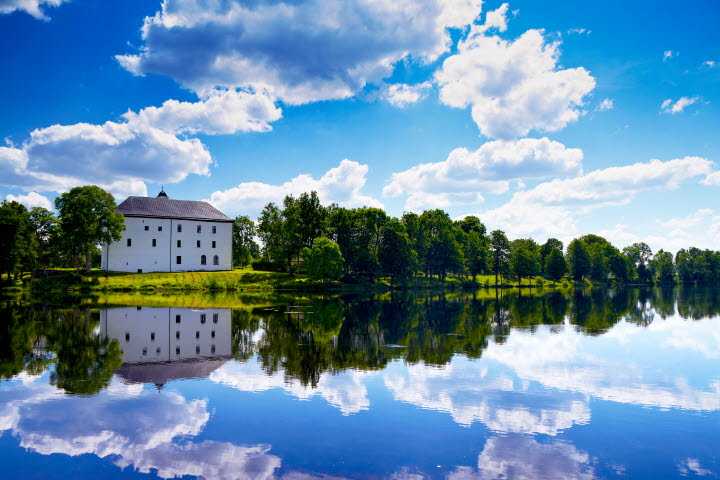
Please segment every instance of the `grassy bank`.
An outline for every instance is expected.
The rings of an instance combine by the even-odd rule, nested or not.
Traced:
[[[20,291],[52,292],[57,291],[110,292],[160,292],[203,291],[214,292],[303,291],[314,292],[327,291],[343,293],[360,292],[383,292],[391,290],[388,279],[383,279],[373,282],[356,282],[352,283],[332,282],[325,284],[311,280],[303,275],[291,275],[281,272],[259,271],[246,268],[219,272],[179,272],[131,273],[94,270],[87,274],[78,274],[72,269],[55,270],[54,275],[43,278],[31,279],[28,275],[16,283],[6,283],[6,289]],[[503,278],[498,286],[493,275],[478,276],[475,280],[458,276],[448,276],[443,283],[438,277],[418,275],[415,279],[395,288],[408,289],[431,289],[442,288],[449,289],[494,288],[498,287],[509,288],[518,287],[518,282]],[[556,283],[550,282],[540,277],[529,279],[523,279],[522,287],[560,287],[573,285],[567,281]]]

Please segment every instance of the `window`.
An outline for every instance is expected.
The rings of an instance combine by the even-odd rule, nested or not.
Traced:
[[[137,309],[135,310],[139,311],[143,308],[140,306],[139,306],[135,308]]]
[[[196,354],[198,354],[199,356],[200,352],[200,346],[198,345],[196,345]]]
[[[127,240],[127,246],[130,247],[131,247],[132,243],[131,239],[129,237]]]
[[[204,255],[202,255],[200,260],[200,264],[202,265],[206,265],[206,256]]]
[[[179,340],[180,338],[180,331],[176,331],[176,339]]]
[[[176,355],[180,355],[180,348],[178,345],[176,348]]]
[[[162,231],[162,226],[158,226],[157,229],[158,231]]]
[[[177,248],[179,248],[181,247],[181,240],[177,240],[177,244],[176,242]]]
[[[206,322],[206,314],[201,314],[200,317],[200,322],[201,324],[205,324]]]
[[[137,269],[137,273],[142,273],[142,269]]]
[[[216,248],[216,241],[212,241],[212,248]]]
[[[157,243],[157,240],[156,239],[152,239],[152,247],[156,247]]]
[[[217,255],[216,254],[213,258],[213,265],[219,265],[219,256]]]
[[[202,226],[201,225],[197,225],[197,233],[201,233],[202,229]]]
[[[176,264],[181,264],[182,257],[180,256],[176,256]]]
[[[216,226],[212,226],[212,234],[216,234]]]
[[[175,319],[177,324],[180,324],[181,322],[181,315],[176,315],[176,318]]]
[[[177,231],[178,233],[182,232],[182,224],[178,224],[177,227]]]
[[[215,354],[216,349],[215,346],[216,345],[211,345],[211,354]]]
[[[126,332],[125,337],[125,341],[128,342],[130,341],[130,333],[128,332]]]
[[[213,316],[213,323],[216,324],[218,323],[219,319],[219,315],[218,313],[214,313]]]
[[[143,355],[147,355],[147,347],[144,347],[142,351],[142,355],[145,356]]]
[[[215,338],[215,330],[212,330],[211,333],[211,338]]]
[[[151,342],[154,342],[155,340],[155,332],[151,332],[150,338]]]
[[[144,228],[145,231],[149,231],[149,226],[146,225]]]
[[[199,240],[197,240],[196,243],[197,248],[200,248],[201,246],[201,241]]]
[[[196,331],[196,339],[199,339],[200,337],[200,331]]]
[[[157,347],[156,351],[156,355],[157,354],[159,355],[161,352],[161,347]]]

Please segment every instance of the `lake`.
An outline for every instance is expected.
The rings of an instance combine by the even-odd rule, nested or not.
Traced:
[[[0,451],[4,479],[132,478],[283,479],[378,478],[403,479],[614,479],[719,478],[720,467],[720,289],[670,289],[593,289],[563,292],[495,291],[443,294],[396,293],[379,296],[318,297],[287,294],[248,296],[125,296],[86,298],[5,298],[0,309]]]

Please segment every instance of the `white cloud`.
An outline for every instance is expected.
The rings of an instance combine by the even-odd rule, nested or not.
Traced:
[[[286,194],[297,196],[302,193],[316,191],[320,199],[324,204],[335,203],[348,208],[365,206],[383,208],[382,203],[361,193],[361,189],[365,185],[368,166],[344,158],[338,166],[329,170],[318,180],[307,174],[301,174],[280,185],[274,185],[257,182],[242,183],[235,187],[222,191],[216,191],[212,193],[208,201],[222,211],[229,212],[233,215],[240,212],[251,215],[257,215],[265,204],[269,202],[281,203]]]
[[[484,26],[485,30],[493,28],[500,32],[505,32],[507,29],[507,21],[508,3],[503,3],[498,9],[491,11],[486,14],[486,18]]]
[[[702,467],[700,460],[688,457],[677,464],[677,469],[680,474],[685,477],[691,474],[698,476],[708,476],[717,477],[718,475],[714,474],[713,471]]]
[[[493,228],[501,228],[513,236],[537,235],[558,236],[573,235],[577,230],[574,216],[602,207],[629,204],[639,192],[652,189],[669,190],[677,189],[683,181],[709,174],[713,163],[700,157],[687,157],[668,161],[652,160],[648,162],[639,162],[632,165],[595,170],[585,175],[568,179],[557,179],[543,183],[529,190],[515,193],[509,202],[497,208],[477,215]]]
[[[661,105],[661,112],[671,114],[675,114],[683,112],[685,108],[694,104],[698,102],[701,99],[698,97],[686,97],[682,96],[676,102],[671,99],[666,99]]]
[[[273,128],[268,124],[281,118],[282,112],[268,95],[231,90],[211,90],[199,102],[179,102],[175,100],[168,100],[160,107],[145,107],[137,113],[129,112],[124,115],[129,124],[156,128],[167,132],[192,134],[201,133],[213,135],[218,134],[233,134],[239,132],[267,132]]]
[[[495,36],[486,35],[487,25],[474,25],[466,39],[459,41],[458,53],[447,58],[435,75],[440,89],[440,98],[443,103],[456,108],[471,107],[472,116],[482,134],[488,137],[508,139],[527,135],[531,130],[544,131],[555,131],[578,119],[583,112],[584,97],[595,88],[595,79],[583,67],[564,69],[558,66],[560,42],[547,43],[540,30],[529,30],[512,43]]]
[[[567,32],[568,34],[573,35],[573,34],[578,35],[589,35],[593,32],[592,31],[584,28],[570,28]]]
[[[702,184],[712,186],[716,186],[720,185],[720,170],[707,174],[706,178],[701,181]]]
[[[351,97],[368,83],[376,83],[393,72],[393,63],[409,57],[422,61],[432,61],[449,49],[450,39],[447,28],[467,26],[480,12],[482,0],[403,0],[391,2],[368,0],[324,0],[261,2],[242,1],[208,2],[197,0],[165,0],[160,11],[145,20],[142,30],[144,45],[139,53],[116,56],[121,65],[136,75],[151,73],[168,75],[185,87],[200,92],[220,86],[230,88],[253,88],[258,91],[267,91],[289,104],[301,104],[314,101]]]
[[[679,55],[678,53],[671,50],[668,50],[663,53],[663,61],[667,61]]]
[[[660,225],[666,229],[676,230],[677,229],[687,229],[695,226],[711,217],[713,213],[713,209],[703,208],[686,217],[673,218],[663,221],[659,221]]]
[[[715,68],[717,65],[718,67],[718,62],[716,61],[707,60],[702,63],[702,67],[703,66],[707,68]]]
[[[383,98],[395,107],[402,108],[406,106],[417,102],[424,98],[426,92],[431,86],[431,82],[425,82],[416,85],[398,84],[389,85],[383,93]]]
[[[599,104],[598,105],[595,110],[601,112],[610,110],[614,108],[614,102],[612,99],[606,98]]]
[[[539,139],[525,138],[520,140],[506,141],[499,140],[487,142],[474,152],[461,148],[453,150],[445,161],[434,163],[421,164],[401,172],[393,173],[388,184],[382,191],[385,196],[409,195],[405,207],[411,211],[424,207],[440,208],[465,203],[476,203],[483,200],[481,193],[502,193],[508,190],[510,181],[523,178],[537,178],[580,173],[583,154],[580,149],[566,147],[561,143],[544,138]]]
[[[48,21],[49,17],[45,13],[43,7],[57,7],[64,3],[71,1],[69,0],[0,0],[0,14],[9,14],[15,11],[23,11],[40,20]]]
[[[32,191],[25,195],[7,195],[6,200],[10,202],[15,201],[24,205],[29,208],[36,207],[41,207],[49,210],[53,208],[51,203],[49,199],[44,196]]]

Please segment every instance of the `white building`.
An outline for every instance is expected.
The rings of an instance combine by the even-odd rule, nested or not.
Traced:
[[[125,228],[120,241],[102,245],[101,268],[108,271],[141,272],[220,271],[232,269],[232,220],[206,202],[169,199],[162,190],[156,198],[131,196],[121,203],[116,211],[125,216]]]

